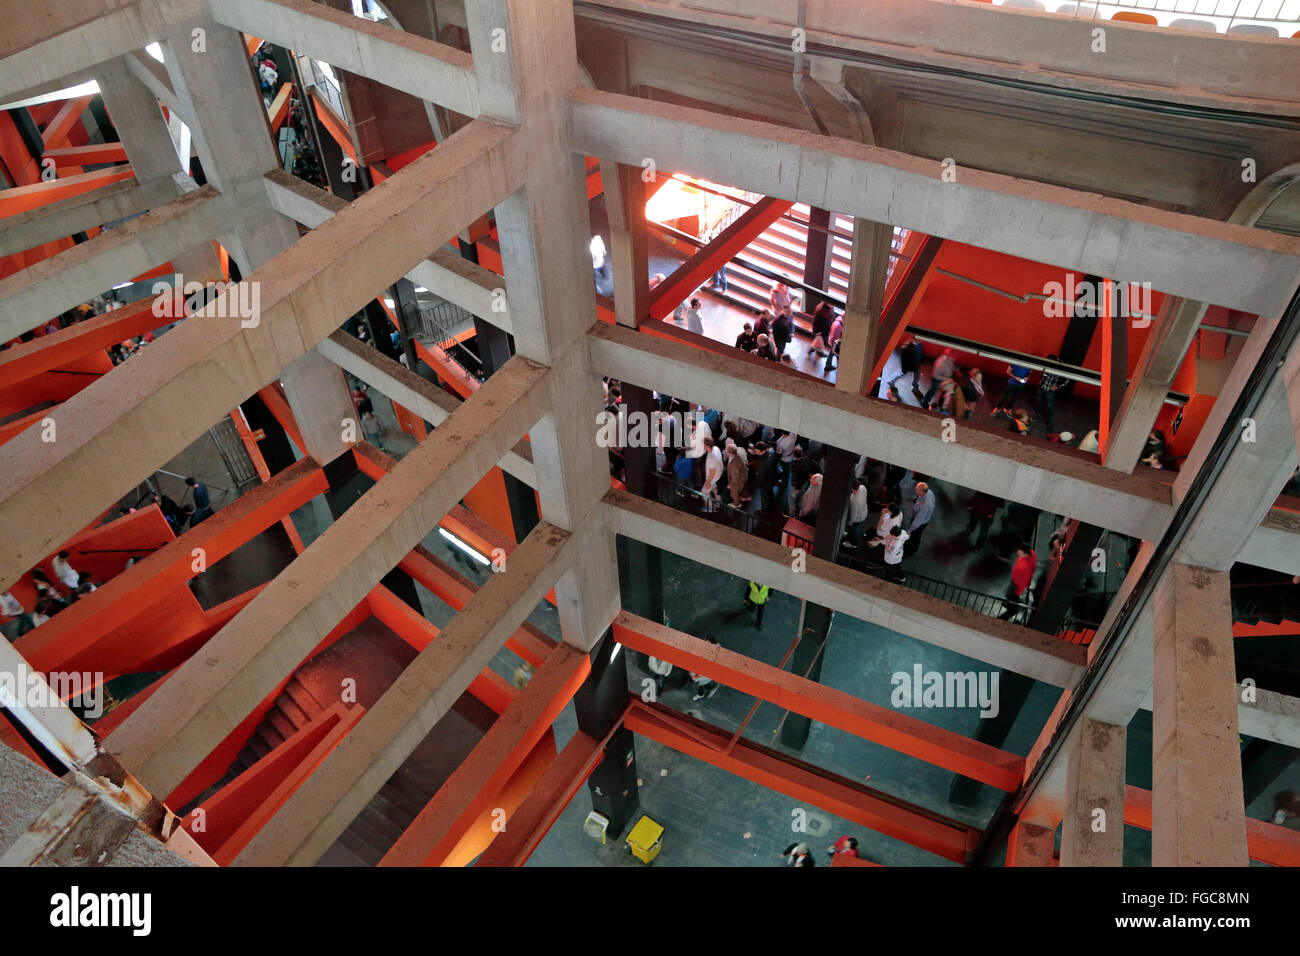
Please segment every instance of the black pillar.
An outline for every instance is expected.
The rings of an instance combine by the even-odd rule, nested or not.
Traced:
[[[521,542],[540,520],[536,498],[533,488],[507,472],[502,472],[516,540]],[[507,362],[514,353],[513,343],[510,336],[498,327],[475,316],[473,320],[475,329],[475,340],[478,345],[478,353],[484,368],[485,377],[489,377]]]
[[[827,289],[831,259],[832,241],[829,231],[831,227],[831,213],[826,209],[810,208],[810,225],[807,236],[805,265],[803,279],[804,283],[819,289]],[[810,313],[815,308],[816,302],[806,302],[805,307]]]
[[[848,502],[853,469],[858,457],[856,453],[826,445],[822,475],[823,479],[811,555],[832,562],[837,560]],[[791,658],[791,673],[819,682],[825,654],[823,646],[834,616],[833,610],[811,603],[805,603],[798,644]],[[789,712],[782,727],[781,744],[791,748],[802,748],[807,740],[812,720],[805,715]]]
[[[611,661],[611,652],[617,646],[610,628],[591,652],[592,670],[573,698],[579,730],[597,740],[603,739],[620,720],[630,700],[626,664],[627,654],[621,647]],[[587,781],[594,810],[609,819],[608,833],[616,835],[621,832],[639,805],[639,799],[633,734],[621,726],[610,738],[604,749],[604,756]]]
[[[1073,313],[1060,347],[1057,353],[1062,363],[1082,366],[1088,352],[1097,327],[1102,293],[1102,279],[1094,275],[1087,275],[1077,282],[1076,286],[1079,293]],[[1079,301],[1086,295],[1090,295],[1092,304],[1088,305]]]
[[[1037,604],[1028,626],[1044,633],[1055,634],[1067,615],[1093,560],[1093,554],[1105,530],[1097,526],[1074,521],[1066,539],[1064,554],[1060,562],[1048,568]]]
[[[1247,806],[1264,793],[1295,760],[1296,750],[1274,742],[1256,738],[1251,740],[1242,751],[1244,801]]]
[[[415,285],[409,280],[401,277],[392,287],[398,324],[400,345],[392,356],[396,361],[399,354],[405,354],[409,369],[418,374],[419,360],[412,340],[417,337],[422,326],[419,310],[418,295],[415,291]]]
[[[294,464],[296,460],[291,444],[283,428],[258,395],[254,393],[240,407],[251,430],[255,434],[260,430],[264,436],[256,442],[270,473],[274,475]]]
[[[1032,679],[1004,669],[999,674],[999,711],[996,717],[980,719],[973,738],[994,747],[1001,747],[1020,713],[1034,683]],[[982,784],[972,779],[957,774],[950,786],[949,802],[962,806],[974,806]]]

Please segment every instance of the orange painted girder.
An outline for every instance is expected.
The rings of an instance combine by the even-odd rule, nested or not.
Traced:
[[[621,612],[613,622],[614,638],[627,647],[669,662],[690,672],[701,673],[725,685],[904,754],[953,771],[1008,792],[1018,789],[1024,775],[1024,758],[851,695],[626,612]]]
[[[693,292],[706,282],[721,266],[743,250],[792,207],[792,202],[769,197],[761,198],[713,240],[698,250],[650,293],[648,309],[650,319],[662,319],[670,313]]]
[[[124,145],[119,142],[50,149],[45,150],[44,158],[55,160],[56,168],[77,167],[92,165],[127,162],[127,156]]]
[[[0,388],[26,380],[40,373],[64,366],[94,352],[102,351],[128,338],[142,334],[170,322],[170,318],[153,316],[151,299],[83,321],[0,352]]]
[[[978,841],[980,832],[907,803],[740,738],[729,754],[721,752],[729,745],[729,735],[714,727],[673,712],[663,706],[634,702],[624,719],[624,726],[635,733],[780,793],[955,862],[964,863]]]
[[[211,518],[122,573],[87,598],[73,604],[45,624],[20,638],[16,645],[35,669],[44,671],[57,665],[58,661],[90,647],[107,632],[147,611],[151,604],[196,575],[194,549],[201,548],[208,567],[254,537],[272,523],[328,489],[323,471],[309,459],[304,459],[214,514]]]
[[[590,672],[589,656],[568,645],[560,645],[531,679],[515,701],[496,722],[379,863],[384,866],[441,865],[484,810],[491,809],[495,797],[547,731]]]
[[[506,828],[481,855],[475,865],[486,867],[517,867],[523,865],[602,759],[603,749],[601,742],[579,731],[571,739],[556,759],[541,777],[527,798],[507,820]]]
[[[298,425],[280,384],[276,382],[261,389],[258,394],[268,409],[276,419],[302,455],[308,454]]]
[[[130,164],[73,176],[35,183],[0,191],[0,228],[4,227],[3,218],[42,207],[117,182],[134,178],[134,173]]]
[[[1300,832],[1272,823],[1247,817],[1246,822],[1248,852],[1250,859],[1276,866],[1300,866]],[[1124,823],[1148,831],[1152,830],[1152,791],[1126,785]]]

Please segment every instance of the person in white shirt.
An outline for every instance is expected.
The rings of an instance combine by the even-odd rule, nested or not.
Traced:
[[[52,560],[52,567],[60,582],[70,591],[75,590],[79,582],[79,574],[68,564],[69,552],[62,551]]]
[[[869,514],[869,496],[867,488],[861,481],[854,479],[851,484],[852,490],[849,501],[849,508],[846,546],[857,548],[861,546],[864,535],[864,530]]]
[[[887,568],[893,568],[891,576],[895,581],[900,582],[905,578],[900,569],[904,554],[904,547],[909,535],[907,531],[903,529],[901,524],[895,523],[884,540],[884,560]]]
[[[883,506],[876,530],[876,540],[874,544],[881,544],[887,536],[890,530],[896,522],[895,508],[890,505]]]

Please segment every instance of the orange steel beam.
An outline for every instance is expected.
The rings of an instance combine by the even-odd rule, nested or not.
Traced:
[[[548,728],[517,769],[496,794],[488,801],[484,810],[471,824],[466,833],[448,855],[441,865],[448,867],[465,867],[493,843],[498,834],[501,821],[514,815],[550,765],[556,760],[557,749],[554,730]]]
[[[1246,830],[1249,859],[1277,866],[1300,866],[1300,832],[1278,825],[1252,818],[1246,818]],[[1152,830],[1152,791],[1126,785],[1124,823],[1148,831]]]
[[[20,638],[15,644],[34,669],[44,671],[58,666],[58,660],[86,650],[109,631],[138,616],[197,574],[195,549],[201,549],[206,568],[213,565],[282,517],[328,489],[323,471],[311,459],[303,459],[262,485],[218,511],[213,516],[123,572],[89,596],[73,604],[45,624]]]
[[[28,379],[40,373],[64,366],[94,352],[105,350],[127,338],[142,334],[170,322],[170,317],[156,317],[152,312],[153,299],[148,299],[36,338],[0,352],[0,389]]]
[[[514,813],[508,817],[506,827],[479,858],[476,865],[486,867],[518,867],[524,864],[603,757],[603,743],[579,731],[573,737],[538,781],[530,794]]]
[[[42,132],[43,143],[46,149],[62,145],[93,100],[93,95],[66,100]]]
[[[283,390],[277,381],[259,390],[258,395],[276,419],[302,455],[308,455],[301,433]]]
[[[396,566],[457,611],[462,609],[478,588],[470,581],[437,559],[421,545],[417,547]],[[506,646],[535,667],[539,667],[558,644],[535,627],[525,622],[507,641]]]
[[[319,122],[353,163],[357,162],[356,152],[345,121],[335,113],[331,106],[312,88],[311,93],[311,99]]]
[[[705,723],[667,709],[661,705],[634,701],[624,718],[624,725],[633,732],[748,780],[944,858],[964,864],[978,842],[980,831],[742,738],[728,754],[721,751],[729,744],[730,735]]]
[[[899,261],[887,285],[883,305],[871,380],[867,384],[867,390],[880,377],[890,354],[897,346],[935,273],[932,266],[942,245],[943,239],[912,231],[903,245],[905,253],[910,249],[909,259]]]
[[[0,228],[4,225],[3,218],[36,209],[117,182],[134,178],[134,170],[128,164],[67,177],[35,183],[0,191]]]
[[[1008,792],[1018,789],[1024,774],[1024,758],[862,699],[627,612],[621,612],[613,621],[614,638],[626,647],[669,662],[688,671],[703,674],[724,685],[915,758],[955,772]]]
[[[365,714],[365,708],[336,702],[313,719],[185,817],[183,826],[220,866],[229,865],[241,851]]]
[[[0,426],[0,445],[6,443],[18,434],[47,417],[56,413],[58,406],[56,405],[30,414]]]
[[[701,248],[650,293],[648,311],[651,319],[662,319],[670,313],[724,264],[745,248],[792,207],[793,202],[766,197],[754,204],[711,242]]]
[[[128,162],[125,147],[120,143],[104,143],[44,150],[44,158],[55,160],[56,168],[79,167],[102,164]]]
[[[229,416],[234,424],[241,440],[262,482],[266,483],[271,478],[268,466],[257,442],[254,438],[240,410],[236,408]],[[280,519],[281,526],[285,531],[296,554],[302,554],[305,548],[300,535],[290,515],[286,515]]]
[[[267,109],[268,119],[272,133],[276,132],[283,124],[288,116],[290,96],[293,84],[286,82],[281,87],[275,98]]]
[[[514,701],[380,861],[380,866],[442,865],[481,814],[490,808],[502,788],[538,744],[591,670],[589,656],[568,645],[559,645]]]

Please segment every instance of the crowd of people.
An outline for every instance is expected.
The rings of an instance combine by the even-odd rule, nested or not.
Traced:
[[[6,638],[12,641],[49,620],[83,597],[95,591],[97,586],[88,572],[78,572],[70,564],[70,554],[65,549],[50,561],[55,580],[51,579],[42,569],[36,568],[31,572],[36,598],[33,609],[29,612],[9,590],[0,595],[0,615],[4,620],[0,627]]]

